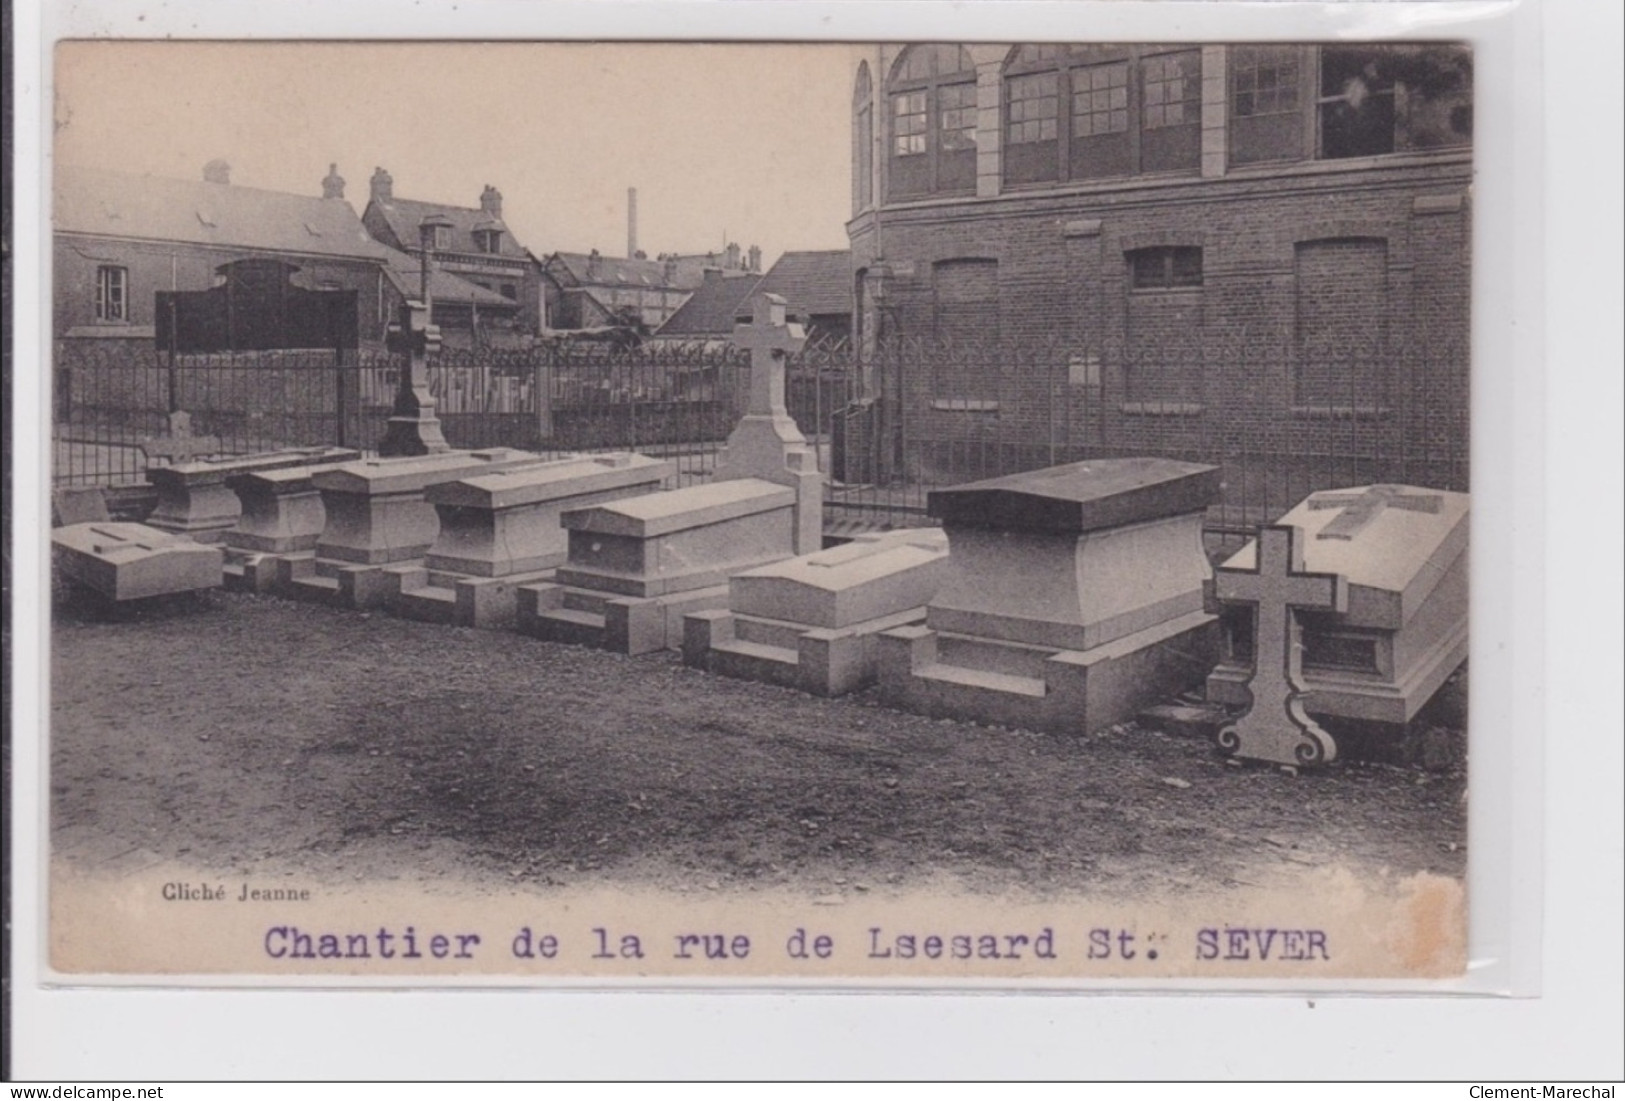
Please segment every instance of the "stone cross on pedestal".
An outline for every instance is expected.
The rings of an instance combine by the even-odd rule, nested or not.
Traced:
[[[752,298],[752,320],[747,324],[736,324],[732,343],[751,352],[750,387],[747,415],[773,415],[788,416],[785,398],[785,357],[801,350],[807,340],[801,324],[788,321],[785,299],[777,295],[762,292]],[[799,438],[804,439],[792,423],[791,427]]]
[[[428,356],[439,348],[440,338],[438,327],[429,323],[430,307],[426,302],[408,301],[401,306],[398,323],[392,326],[388,336],[388,349],[404,358],[391,416],[387,423],[386,433],[378,448],[380,457],[420,456],[450,451],[435,413],[435,402],[429,390],[427,368]]]
[[[1338,508],[1344,510],[1317,534],[1318,539],[1351,540],[1387,508],[1391,507],[1437,514],[1443,499],[1436,495],[1410,495],[1403,492],[1402,487],[1391,485],[1373,485],[1360,494],[1336,493],[1314,494],[1308,502],[1311,511]]]
[[[1347,611],[1348,587],[1344,575],[1304,572],[1300,529],[1289,525],[1273,525],[1260,528],[1254,569],[1224,566],[1215,570],[1215,594],[1221,602],[1253,605],[1254,673],[1247,687],[1252,700],[1248,712],[1219,731],[1220,747],[1238,756],[1287,765],[1314,765],[1334,759],[1336,743],[1304,710],[1301,629],[1295,612],[1299,609]]]
[[[202,456],[217,454],[222,450],[222,440],[215,436],[193,436],[191,429],[190,414],[184,411],[175,411],[167,414],[167,435],[144,440],[141,445],[149,465],[173,465]]]
[[[753,295],[751,322],[734,327],[734,344],[751,352],[748,407],[717,460],[715,481],[754,477],[794,488],[798,495],[795,530],[795,554],[811,553],[822,548],[822,506],[823,478],[814,452],[786,409],[785,359],[802,348],[806,340],[802,325],[789,319],[784,298],[766,292]]]

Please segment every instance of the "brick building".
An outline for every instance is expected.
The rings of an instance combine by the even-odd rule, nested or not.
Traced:
[[[224,162],[211,162],[204,179],[188,181],[58,165],[54,192],[53,335],[59,340],[86,340],[98,338],[153,339],[155,292],[207,290],[222,281],[221,267],[245,259],[276,259],[294,266],[293,282],[308,289],[357,291],[361,340],[381,342],[394,293],[388,275],[390,254],[367,234],[353,209],[341,196],[327,199],[232,185]]]
[[[557,330],[581,330],[633,322],[651,333],[663,327],[701,286],[710,271],[729,279],[760,276],[760,249],[753,245],[747,252],[731,242],[722,254],[661,254],[652,260],[638,250],[630,258],[605,256],[595,249],[588,253],[554,252],[542,260],[547,328]]]
[[[477,208],[396,198],[390,173],[377,167],[370,181],[370,198],[361,220],[373,238],[417,261],[422,252],[420,226],[424,219],[436,215],[450,223],[439,230],[433,249],[438,269],[513,304],[508,308],[482,294],[455,294],[434,300],[434,322],[449,331],[469,330],[480,325],[480,304],[485,303],[485,322],[523,333],[538,333],[542,323],[542,280],[534,257],[511,233],[503,220],[503,196],[494,186],[485,186]],[[337,190],[342,194],[343,180],[336,181]]]
[[[1354,426],[1374,462],[1431,445],[1454,432],[1465,449],[1469,274],[1472,82],[1470,52],[1456,45],[923,45],[876,47],[854,77],[851,241],[856,335],[866,348],[895,335],[977,352],[897,379],[881,369],[873,387],[901,402],[914,434],[942,441],[1028,436],[1051,447],[1166,450],[1263,433],[1280,453],[1311,453]]]

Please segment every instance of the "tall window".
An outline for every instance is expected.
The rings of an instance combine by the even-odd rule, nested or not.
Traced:
[[[1092,46],[1030,45],[1016,48],[1006,65],[1004,105],[1005,177],[1012,184],[1076,180],[1146,173],[1196,170],[1200,163],[1201,50],[1169,46]]]
[[[102,266],[97,269],[96,319],[100,321],[129,321],[128,284],[128,270],[119,266]]]
[[[1468,145],[1472,134],[1472,56],[1468,47],[1444,43],[1341,46],[1237,46],[1230,51],[1230,161],[1235,164],[1316,158],[1340,159]]]
[[[969,192],[975,187],[976,72],[968,51],[957,45],[917,45],[907,48],[894,64],[888,86],[889,140],[889,193],[901,197],[938,193]]]
[[[853,163],[856,176],[854,194],[855,210],[860,211],[872,206],[874,165],[873,154],[874,136],[872,88],[868,65],[860,64],[854,92],[854,136],[855,146]]]
[[[474,237],[476,247],[481,253],[496,254],[500,253],[501,230],[475,230]],[[437,248],[447,246],[442,246],[437,242]]]

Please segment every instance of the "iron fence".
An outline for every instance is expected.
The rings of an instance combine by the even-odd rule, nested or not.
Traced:
[[[894,340],[868,350],[840,341],[812,343],[787,361],[786,404],[829,477],[825,516],[831,530],[925,524],[931,489],[1072,461],[1148,454],[1220,466],[1223,498],[1209,513],[1209,529],[1219,538],[1239,538],[1316,490],[1390,480],[1463,491],[1469,486],[1466,356],[1455,353],[1384,355],[1358,348],[1214,346],[1081,352],[1062,342],[1015,347]],[[385,353],[263,352],[167,358],[147,341],[63,341],[56,351],[55,423],[57,484],[140,482],[145,474],[141,440],[163,433],[168,410],[186,409],[197,435],[219,436],[226,452],[337,444],[369,449],[382,437],[398,381],[399,360]],[[749,357],[727,344],[650,344],[639,348],[545,343],[522,349],[445,348],[429,363],[428,380],[447,441],[458,447],[513,446],[547,453],[635,450],[675,460],[680,485],[709,478],[721,445],[745,408]]]

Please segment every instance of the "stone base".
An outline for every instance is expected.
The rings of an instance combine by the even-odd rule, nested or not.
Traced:
[[[275,589],[277,578],[277,557],[273,555],[241,550],[227,546],[222,548],[224,557],[223,576],[224,588],[233,591],[260,593],[270,593]]]
[[[1468,658],[1468,637],[1465,618],[1458,627],[1391,680],[1370,675],[1304,671],[1304,710],[1309,714],[1396,725],[1407,724],[1427,704],[1447,678]],[[1245,707],[1252,701],[1247,686],[1253,670],[1227,662],[1216,666],[1206,680],[1207,699],[1230,706]]]
[[[288,555],[264,556],[256,566],[257,570],[275,569],[275,579],[269,587],[276,595],[353,610],[366,610],[385,607],[390,589],[386,566],[359,564],[318,557],[313,551]]]
[[[222,558],[220,549],[141,524],[114,522],[91,522],[57,528],[52,531],[53,566],[59,575],[116,602],[218,588],[222,582]]]
[[[385,573],[390,590],[385,606],[393,615],[422,621],[497,630],[513,629],[516,624],[520,590],[522,586],[550,582],[555,574],[552,569],[493,578],[469,575],[417,566],[386,568]]]
[[[727,608],[729,590],[726,584],[649,597],[626,596],[552,583],[523,585],[519,589],[515,628],[522,633],[552,641],[600,647],[614,652],[632,655],[682,648],[684,615]]]
[[[810,628],[801,624],[738,614],[723,610],[694,613],[684,617],[683,653],[686,665],[720,675],[777,684],[828,697],[843,695],[868,686],[877,680],[878,635],[886,631],[924,621],[926,611],[924,606],[840,628]]]
[[[1084,651],[1060,650],[933,630],[923,625],[892,630],[879,635],[878,669],[881,699],[889,706],[933,717],[949,717],[1055,733],[1086,734],[1135,717],[1142,709],[1201,683],[1217,656],[1219,639],[1216,616],[1196,611]]]
[[[186,536],[197,542],[213,544],[224,542],[228,531],[238,522],[242,509],[238,495],[221,481],[213,484],[171,488],[167,493],[161,492],[159,505],[147,519],[147,525],[169,533]]]

